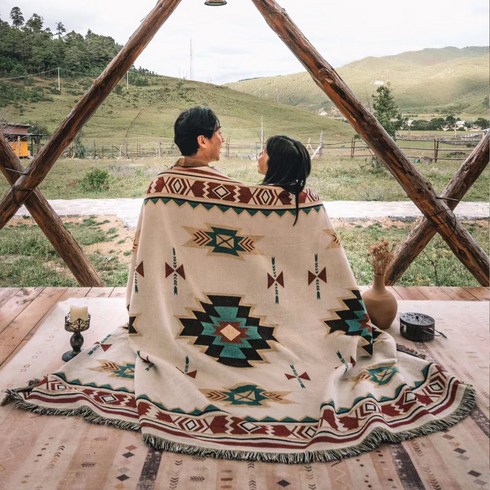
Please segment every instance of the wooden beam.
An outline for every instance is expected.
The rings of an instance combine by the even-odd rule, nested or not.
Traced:
[[[368,112],[333,68],[322,57],[291,20],[283,9],[273,0],[252,0],[267,22],[303,65],[317,84],[329,97],[346,118],[401,185],[409,197],[432,223],[458,258],[483,286],[489,284],[488,271],[490,267],[489,259],[481,248],[459,222],[446,204],[437,197],[431,185],[416,169],[372,114]]]
[[[450,209],[454,209],[459,203],[459,202],[488,165],[489,159],[489,149],[490,133],[487,133],[482,139],[465,161],[447,186],[442,195]],[[396,254],[392,261],[387,268],[386,277],[386,283],[390,285],[394,284],[402,275],[417,256],[426,246],[435,234],[436,230],[430,221],[425,218],[421,218],[404,242],[398,249]]]
[[[37,188],[28,198],[25,204],[31,215],[44,233],[59,255],[64,261],[80,285],[88,287],[97,286],[103,286],[104,284],[91,264],[71,234],[65,227],[62,221]],[[11,185],[14,184],[19,174],[23,172],[22,166],[18,158],[14,153],[5,139],[2,134],[0,136],[0,170],[5,176]]]
[[[23,175],[21,175],[0,203],[0,229],[10,220],[20,206],[24,203],[28,196],[42,181],[58,158],[75,137],[79,131],[90,118],[133,64],[137,58],[159,29],[179,4],[181,0],[159,0],[157,4],[144,20],[123,48],[94,82],[91,87],[80,100],[48,142],[34,159]]]

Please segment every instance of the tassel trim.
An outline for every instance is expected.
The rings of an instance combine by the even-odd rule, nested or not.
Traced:
[[[244,461],[256,461],[287,464],[307,464],[317,462],[329,462],[339,460],[343,458],[357,456],[376,449],[383,443],[400,443],[407,440],[441,431],[453,426],[469,415],[475,404],[475,398],[476,392],[472,386],[467,386],[460,405],[454,413],[443,419],[429,422],[418,428],[396,434],[392,434],[384,429],[375,430],[360,444],[347,448],[332,450],[309,451],[290,453],[257,452],[206,448],[174,442],[148,434],[143,434],[143,438],[146,444],[156,449],[171,452],[221,459]]]
[[[400,443],[407,440],[441,431],[453,426],[469,415],[475,404],[476,392],[472,386],[467,386],[465,390],[461,404],[452,414],[443,419],[429,422],[416,429],[393,434],[384,429],[376,429],[360,444],[347,448],[332,450],[325,450],[284,453],[241,451],[222,449],[206,448],[174,442],[149,434],[143,434],[143,439],[146,444],[156,449],[171,452],[230,460],[245,461],[255,461],[290,464],[307,464],[315,462],[329,462],[359,455],[377,449],[381,443]],[[127,430],[140,431],[139,424],[109,419],[100,416],[86,406],[75,409],[67,410],[49,409],[25,402],[15,390],[9,390],[8,394],[13,398],[16,406],[34,413],[40,414],[73,416],[77,415],[92,423],[112,426]]]
[[[141,429],[139,423],[128,422],[115,419],[106,418],[99,415],[90,408],[86,406],[73,409],[58,409],[43,407],[33,404],[27,402],[18,394],[18,390],[7,390],[7,395],[5,399],[8,399],[7,403],[13,401],[16,407],[34,413],[44,415],[80,416],[88,422],[100,425],[112,426],[120,429],[134,431],[140,431]]]

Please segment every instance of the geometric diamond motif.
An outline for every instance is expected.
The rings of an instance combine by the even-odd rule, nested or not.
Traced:
[[[444,387],[442,383],[440,381],[436,380],[427,387],[431,389],[429,390],[434,393],[441,393],[444,391]]]
[[[335,311],[338,319],[324,321],[330,329],[329,334],[338,331],[342,332],[346,335],[353,336],[361,336],[364,340],[364,345],[360,346],[371,356],[373,352],[373,329],[368,316],[359,290],[353,290],[351,291],[355,298],[346,299],[342,299],[343,303],[347,306],[347,309]]]
[[[283,487],[286,487],[290,485],[290,482],[284,480],[284,479],[276,483],[279,485]]]
[[[259,324],[262,319],[250,316],[251,306],[240,305],[241,297],[214,295],[209,295],[209,303],[201,301],[202,311],[193,311],[194,318],[178,318],[183,326],[180,337],[195,337],[194,346],[205,346],[204,353],[215,358],[219,362],[226,365],[237,367],[252,367],[251,362],[265,362],[258,351],[271,349],[269,341],[276,341],[273,335],[274,327],[267,326]]]
[[[270,392],[254,384],[239,384],[225,390],[207,389],[199,390],[211,401],[216,402],[220,402],[227,405],[238,406],[260,406],[267,407],[269,402],[273,402],[283,404],[287,404],[292,403],[284,397],[290,393],[289,391],[279,392]],[[251,432],[258,427],[252,423],[244,422],[243,427],[246,431]]]
[[[365,369],[369,376],[368,377],[369,381],[370,381],[381,386],[389,383],[397,372],[398,372],[398,368],[394,366],[381,366],[377,368]]]
[[[119,364],[115,362],[106,360],[98,360],[100,366],[96,368],[89,368],[94,371],[107,372],[111,372],[113,376],[125,378],[132,379],[134,378],[134,374],[135,364],[133,363]]]
[[[250,433],[251,432],[260,428],[260,427],[250,422],[245,421],[238,424],[242,429]]]
[[[208,229],[198,229],[186,227],[187,231],[192,235],[192,239],[185,244],[185,246],[198,247],[209,247],[211,253],[223,254],[238,257],[245,253],[254,253],[255,249],[255,241],[260,237],[248,236],[240,236],[238,233],[239,230],[223,228],[216,226],[208,225]]]
[[[109,403],[117,401],[117,399],[114,395],[108,394],[110,395],[105,395],[100,397],[103,402],[109,404]]]
[[[221,185],[219,185],[213,189],[214,194],[215,194],[221,199],[222,199],[230,195],[231,193],[225,186]]]

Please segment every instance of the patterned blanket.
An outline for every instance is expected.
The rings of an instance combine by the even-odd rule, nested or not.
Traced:
[[[286,462],[328,461],[374,449],[382,442],[395,442],[445,429],[468,415],[474,403],[474,390],[445,372],[440,366],[397,350],[393,337],[371,325],[339,240],[318,197],[308,189],[300,195],[299,218],[294,227],[295,205],[293,195],[272,186],[245,186],[210,168],[180,169],[176,167],[161,173],[149,186],[135,235],[127,296],[129,322],[40,381],[31,391],[10,391],[18,406],[38,413],[80,415],[90,421],[140,431],[148,444],[166,450],[226,458]]]

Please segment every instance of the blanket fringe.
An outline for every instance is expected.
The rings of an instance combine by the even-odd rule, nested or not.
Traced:
[[[226,450],[206,448],[174,442],[149,434],[143,434],[143,438],[146,444],[156,449],[171,452],[221,459],[244,461],[256,461],[289,464],[307,464],[317,462],[331,462],[347,457],[359,456],[360,454],[374,450],[382,443],[399,443],[417,437],[431,434],[451,427],[469,415],[475,404],[476,393],[473,387],[468,385],[465,390],[461,404],[455,412],[444,419],[432,421],[419,428],[396,434],[392,434],[384,429],[378,429],[372,432],[361,444],[347,448],[332,450],[325,450],[284,453],[242,451]]]
[[[440,420],[431,421],[419,428],[395,434],[390,433],[384,429],[378,429],[372,432],[362,443],[352,447],[334,450],[326,450],[280,453],[253,451],[240,451],[206,448],[173,442],[150,434],[143,434],[143,439],[147,445],[159,450],[228,460],[255,461],[291,464],[307,464],[315,462],[329,462],[339,460],[346,457],[352,457],[376,449],[382,442],[399,443],[419,436],[428,435],[451,427],[469,415],[475,404],[476,394],[474,387],[467,385],[461,403],[457,410],[449,416]],[[140,425],[136,423],[126,422],[105,418],[98,415],[91,409],[85,406],[79,408],[62,410],[42,407],[26,402],[16,390],[7,390],[7,396],[11,397],[17,407],[38,414],[74,416],[80,416],[90,423],[113,426],[122,429],[134,431],[141,431]]]
[[[84,406],[73,409],[58,409],[43,407],[27,402],[23,399],[19,393],[19,390],[7,390],[7,395],[4,400],[8,398],[6,404],[12,401],[18,409],[20,408],[33,413],[44,415],[80,416],[88,422],[101,425],[113,426],[120,429],[134,431],[140,431],[140,424],[102,417],[88,407]]]

